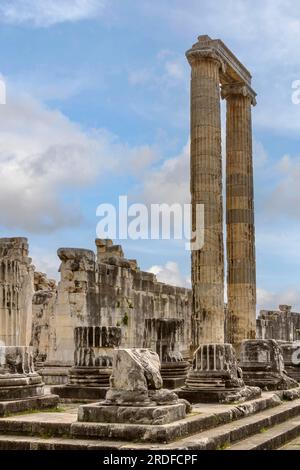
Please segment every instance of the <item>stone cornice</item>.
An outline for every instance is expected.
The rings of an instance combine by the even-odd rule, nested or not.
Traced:
[[[256,104],[256,94],[252,88],[248,85],[244,83],[232,83],[228,84],[222,85],[221,94],[222,99],[226,99],[230,96],[239,95],[246,97],[250,97],[251,103],[254,107]]]

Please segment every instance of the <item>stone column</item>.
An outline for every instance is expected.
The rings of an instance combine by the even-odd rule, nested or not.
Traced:
[[[114,348],[119,348],[121,341],[121,328],[110,326],[85,326],[74,328],[74,341],[75,345],[74,356],[74,366],[69,370],[68,383],[64,386],[57,386],[51,387],[51,391],[62,398],[75,400],[86,399],[95,400],[104,398],[109,387],[109,382],[112,371],[112,361]]]
[[[26,238],[0,238],[0,245],[0,417],[17,412],[25,411],[29,409],[56,406],[58,402],[58,397],[44,394],[44,385],[41,378],[34,370],[33,357],[33,348],[29,346],[32,329],[32,309],[33,283],[33,274],[34,268],[28,255],[28,242]]]
[[[254,208],[253,182],[252,135],[251,112],[251,106],[256,104],[255,99],[256,95],[250,87],[241,83],[227,84],[222,86],[222,97],[227,99],[226,148],[226,198],[227,246],[227,274],[228,296],[228,341],[236,346],[243,340],[256,338],[256,280],[255,247]]]
[[[185,54],[192,68],[191,75],[191,186],[192,212],[192,231],[196,231],[196,209],[198,204],[204,205],[204,246],[200,249],[192,251],[193,322],[193,350],[197,348],[199,344],[224,343],[224,265],[223,242],[222,189],[221,129],[220,110],[220,85],[219,70],[222,65],[214,50],[202,49],[202,42],[206,39],[199,36],[199,42]]]
[[[33,268],[31,260],[28,256],[28,242],[26,238],[1,238],[0,241],[0,345],[7,346],[29,346],[31,337],[32,307],[33,285]]]

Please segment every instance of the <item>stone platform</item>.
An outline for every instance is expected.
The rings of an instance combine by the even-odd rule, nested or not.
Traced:
[[[40,410],[57,407],[59,401],[59,397],[51,394],[47,395],[35,396],[17,400],[3,401],[0,400],[0,417],[8,416],[15,413],[19,413],[34,410]]]
[[[18,415],[0,419],[0,450],[6,449],[65,450],[140,450],[165,450],[169,449],[186,450],[213,450],[230,448],[237,446],[241,448],[249,446],[248,441],[254,439],[260,439],[259,447],[275,448],[296,437],[300,426],[295,423],[300,415],[300,401],[299,396],[293,401],[281,401],[280,393],[264,392],[261,398],[238,405],[203,404],[194,406],[192,412],[185,419],[164,425],[110,424],[106,424],[106,429],[99,423],[85,423],[77,422],[77,416],[78,408],[74,405],[67,405],[58,412],[39,411],[35,413]],[[286,432],[280,431],[285,426]],[[274,440],[275,433],[279,436]]]

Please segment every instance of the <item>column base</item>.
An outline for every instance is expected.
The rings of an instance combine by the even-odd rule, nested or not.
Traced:
[[[167,389],[175,389],[184,386],[187,374],[190,367],[189,363],[185,361],[180,361],[178,362],[170,362],[161,364],[161,374],[163,381],[163,387]]]
[[[253,386],[257,386],[266,391],[287,390],[298,387],[300,387],[296,380],[288,376],[284,367],[284,363],[281,348],[275,340],[246,340],[241,343],[241,360],[240,365],[243,372],[243,379],[246,385]]]
[[[68,385],[56,386],[51,387],[51,393],[58,395],[62,399],[73,401],[79,401],[84,400],[95,401],[99,400],[104,399],[109,388],[110,387],[97,387],[79,386],[67,384]]]
[[[42,376],[43,380],[43,382],[47,385],[59,385],[66,384],[68,381],[68,374],[71,367],[72,366],[45,365],[43,368],[38,370],[38,373]]]
[[[79,401],[80,400],[91,400],[93,401],[105,398],[107,392],[110,384],[109,382],[112,371],[111,367],[103,368],[105,367],[98,367],[76,366],[69,369],[68,382],[66,385],[51,387],[51,392],[56,394],[63,399]]]

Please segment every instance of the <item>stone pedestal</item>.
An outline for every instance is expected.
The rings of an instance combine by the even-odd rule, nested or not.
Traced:
[[[192,403],[204,403],[208,402],[229,403],[237,401],[242,402],[246,400],[260,397],[261,391],[258,387],[247,387],[244,383],[241,370],[238,366],[234,350],[231,344],[224,344],[209,344],[200,346],[195,353],[192,367],[189,372],[186,381],[186,386],[180,390],[176,391],[180,397],[187,399]]]
[[[300,382],[300,341],[289,342],[283,341],[277,341],[281,349],[283,357],[285,371],[286,371],[287,375],[298,382]]]
[[[298,383],[287,375],[285,370],[282,352],[280,347],[275,340],[246,340],[241,343],[240,352],[240,366],[243,372],[243,377],[246,384],[250,386],[257,386],[264,390],[285,390],[298,387]]]
[[[87,400],[95,400],[104,398],[109,387],[109,381],[112,370],[112,365],[113,349],[121,344],[121,327],[107,327],[89,326],[87,327],[79,327],[75,328],[74,333],[75,350],[74,357],[74,366],[69,371],[67,384],[64,386],[55,386],[51,388],[52,392],[57,394],[62,398],[66,399]]]
[[[144,347],[151,349],[157,353],[161,362],[161,370],[160,370],[163,381],[163,387],[170,389],[174,389],[184,385],[187,373],[190,366],[188,362],[184,360],[182,355],[179,350],[179,334],[184,326],[184,320],[180,320],[172,318],[145,319],[145,334]]]
[[[146,425],[165,425],[185,418],[187,410],[189,410],[189,404],[183,400],[179,400],[176,394],[162,388],[162,379],[160,375],[160,363],[158,355],[149,349],[118,349],[114,351],[113,374],[111,378],[111,385],[106,395],[106,400],[96,404],[80,406],[78,412],[78,420],[84,426],[88,426],[88,423],[97,423],[103,434],[107,428],[107,423],[118,423],[123,425],[125,439],[127,427],[133,424],[142,427]]]

